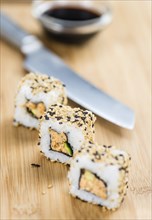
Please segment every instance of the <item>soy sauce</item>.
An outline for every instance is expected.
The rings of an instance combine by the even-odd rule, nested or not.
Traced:
[[[86,21],[88,24],[92,22],[93,19],[98,19],[103,15],[91,8],[88,8],[76,6],[55,6],[57,7],[47,9],[42,15],[42,16],[46,16],[51,19],[51,18],[55,18],[62,22],[61,24],[71,21],[73,22],[73,27],[77,27],[77,22]],[[97,33],[98,31],[91,33],[84,34],[60,33],[59,34],[52,31],[52,32],[45,29],[46,33],[50,36],[53,37],[58,40],[68,43],[80,43],[88,39]]]
[[[60,8],[61,7],[57,8],[53,8],[49,10],[48,10],[43,14],[54,18],[65,20],[76,21],[83,21],[92,19],[99,18],[101,15],[95,11],[94,11],[90,9],[84,8],[68,7],[64,7]]]

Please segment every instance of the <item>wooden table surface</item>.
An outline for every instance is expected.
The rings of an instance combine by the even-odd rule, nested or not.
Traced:
[[[98,117],[96,124],[96,140],[100,143],[115,145],[131,154],[132,159],[128,194],[122,206],[115,212],[110,212],[102,213],[100,207],[86,203],[72,197],[68,194],[67,167],[58,163],[52,163],[40,154],[37,145],[38,132],[29,130],[23,127],[14,128],[12,124],[14,105],[14,97],[17,85],[20,79],[24,76],[25,72],[23,69],[23,57],[16,49],[1,40],[1,169],[1,219],[130,219],[151,219],[151,189],[150,168],[151,162],[150,123],[151,119],[150,110],[150,75],[151,71],[150,26],[151,19],[150,8],[151,1],[113,1],[114,18],[112,24],[104,32],[99,34],[89,41],[82,45],[66,45],[47,38],[42,31],[38,23],[31,15],[31,4],[25,1],[19,4],[17,0],[16,3],[3,3],[1,8],[27,30],[31,33],[38,35],[45,43],[48,47],[54,51],[68,63],[71,67],[97,86],[134,109],[136,116],[136,121],[134,130],[126,130],[111,124],[105,120]],[[41,164],[41,168],[32,168],[30,163],[37,163]],[[74,102],[70,102],[70,105],[77,106]],[[53,185],[52,189],[48,189],[49,184]]]

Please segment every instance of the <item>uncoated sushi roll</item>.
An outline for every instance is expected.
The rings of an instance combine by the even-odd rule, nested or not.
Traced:
[[[40,121],[39,140],[39,144],[42,152],[44,153],[46,157],[54,161],[58,161],[60,162],[70,164],[70,159],[73,155],[75,151],[79,149],[85,140],[92,141],[94,140],[94,129],[95,117],[92,112],[78,108],[73,108],[59,104],[51,105],[51,108],[42,116]]]
[[[130,157],[125,151],[119,150],[114,147],[108,146],[102,145],[104,146],[99,146],[96,144],[86,143],[75,155],[71,162],[70,171],[69,169],[68,177],[70,185],[70,192],[73,196],[85,201],[102,206],[104,210],[105,209],[114,210],[119,207],[123,200],[125,195],[126,195],[126,191],[128,187],[128,168]]]
[[[18,125],[21,124],[27,127],[35,128],[38,129],[39,123],[38,118],[53,104],[57,103],[67,104],[67,98],[66,94],[65,85],[57,79],[53,78],[55,77],[50,77],[46,75],[30,73],[23,77],[18,87],[17,94],[15,100],[15,108],[14,121],[14,125]]]

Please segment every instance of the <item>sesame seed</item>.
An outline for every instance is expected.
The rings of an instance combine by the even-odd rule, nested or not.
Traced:
[[[97,155],[94,157],[98,160],[101,158],[100,155]]]
[[[83,114],[85,115],[89,113],[84,111]]]
[[[50,184],[48,185],[48,189],[52,188],[53,186],[54,185]]]
[[[56,118],[57,120],[61,120],[63,118],[58,116]]]
[[[45,119],[48,120],[49,120],[49,118],[46,114],[45,116]]]
[[[54,112],[49,112],[49,115],[52,116],[56,113]]]
[[[32,163],[31,166],[34,167],[40,167],[40,165],[38,164]]]
[[[105,148],[107,148],[107,146],[105,145],[102,146]]]
[[[75,114],[75,118],[80,118],[80,116],[76,115]]]

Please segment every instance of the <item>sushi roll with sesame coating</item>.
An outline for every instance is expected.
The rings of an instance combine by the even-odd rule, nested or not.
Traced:
[[[85,143],[80,150],[76,153],[71,161],[70,168],[68,175],[69,182],[70,186],[70,194],[81,199],[90,203],[96,204],[102,206],[106,210],[114,210],[118,208],[124,199],[128,186],[128,168],[130,160],[130,156],[126,152],[119,150],[114,147],[110,146],[100,146],[96,144],[90,143]]]
[[[34,128],[38,129],[39,123],[39,117],[53,104],[58,103],[67,104],[67,98],[66,94],[65,85],[57,79],[53,78],[55,77],[50,77],[46,75],[40,74],[31,73],[24,76],[19,84],[15,100],[15,108],[14,121],[14,125],[18,125],[22,124],[26,127]]]
[[[94,141],[94,124],[96,119],[92,112],[78,108],[72,108],[69,106],[65,106],[60,104],[56,104],[51,106],[49,110],[42,116],[40,120],[39,138],[39,143],[41,150],[45,155],[48,158],[53,161],[58,161],[62,163],[70,164],[70,159],[73,155],[76,150],[79,150],[81,146],[85,140]]]

